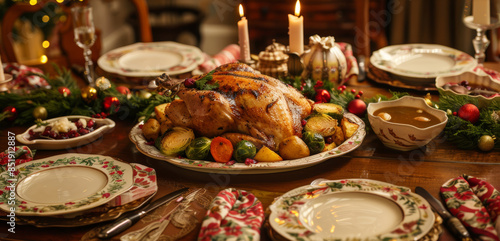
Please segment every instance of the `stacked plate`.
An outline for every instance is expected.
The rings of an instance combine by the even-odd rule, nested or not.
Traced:
[[[425,199],[414,193],[408,188],[377,181],[364,179],[333,180],[320,181],[311,185],[303,186],[292,190],[277,199],[270,207],[269,223],[273,234],[288,240],[416,240],[426,235],[433,227],[435,218],[430,206]]]
[[[7,213],[15,212],[16,223],[33,224],[39,226],[79,226],[114,219],[124,212],[137,208],[146,202],[154,193],[150,193],[147,197],[132,200],[125,206],[114,201],[116,197],[122,198],[128,195],[134,184],[134,174],[138,172],[129,164],[107,156],[68,153],[17,165],[14,170],[8,170],[0,174],[0,188],[4,191],[0,193],[0,209]]]
[[[189,72],[195,69],[204,60],[204,56],[202,52],[199,48],[174,42],[152,42],[148,43],[137,43],[112,50],[99,58],[97,63],[104,71],[128,77],[157,77],[164,73],[171,75],[177,75]]]
[[[395,45],[386,47],[374,52],[370,58],[371,71],[375,74],[375,81],[399,87],[418,89],[425,87],[434,88],[434,81],[437,76],[442,75],[458,74],[468,70],[472,70],[477,64],[477,61],[471,56],[461,51],[444,46],[429,44],[407,44],[403,45]],[[391,79],[385,79],[384,75],[388,76]]]

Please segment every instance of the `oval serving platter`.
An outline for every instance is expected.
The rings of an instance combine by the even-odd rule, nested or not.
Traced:
[[[303,158],[291,160],[285,160],[277,162],[259,162],[255,164],[247,165],[243,163],[236,163],[232,165],[227,165],[223,163],[200,160],[192,160],[185,158],[181,158],[163,155],[154,145],[148,144],[142,133],[140,123],[133,127],[129,135],[129,137],[141,153],[152,158],[168,162],[174,165],[194,171],[214,173],[233,174],[249,174],[272,173],[296,170],[318,164],[332,158],[341,156],[354,150],[360,146],[366,134],[365,123],[358,117],[351,113],[345,113],[344,116],[354,123],[359,125],[358,129],[354,135],[330,151],[320,153]]]
[[[308,185],[296,188],[279,197],[270,207],[271,213],[269,219],[271,228],[280,235],[289,240],[418,240],[433,228],[435,218],[427,201],[407,188],[373,180],[363,179],[346,179],[344,180],[326,180],[314,185]]]
[[[0,174],[0,190],[4,190],[0,195],[0,209],[9,212],[14,208],[16,215],[45,216],[50,216],[74,213],[93,208],[108,202],[117,196],[127,191],[133,184],[133,173],[132,166],[108,156],[69,153],[54,156],[17,165],[14,172],[6,171]],[[14,191],[16,198],[11,198]]]
[[[37,125],[34,125],[29,128],[23,133],[16,136],[16,140],[21,143],[28,146],[33,149],[50,150],[54,150],[67,149],[85,145],[90,143],[96,140],[115,127],[115,123],[113,120],[109,119],[92,118],[87,116],[81,116],[76,115],[72,116],[66,116],[50,119],[43,122],[49,123],[58,121],[63,118],[68,118],[69,120],[82,119],[93,119],[98,128],[91,132],[87,134],[72,138],[64,139],[38,139],[30,140],[29,131],[34,129],[38,127]]]

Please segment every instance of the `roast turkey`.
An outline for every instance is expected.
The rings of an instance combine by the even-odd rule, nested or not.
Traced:
[[[301,120],[310,114],[312,108],[311,101],[307,99],[293,87],[289,86],[274,78],[260,74],[247,65],[237,63],[220,66],[210,73],[195,78],[196,81],[207,80],[206,84],[216,87],[209,90],[200,89],[188,84],[180,84],[177,94],[179,98],[175,100],[165,108],[165,115],[176,126],[181,126],[193,129],[198,136],[214,137],[229,133],[238,133],[253,140],[257,139],[273,150],[277,150],[279,143],[284,139],[293,135],[301,136],[302,128]]]

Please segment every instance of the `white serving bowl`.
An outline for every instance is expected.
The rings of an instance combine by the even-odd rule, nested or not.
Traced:
[[[455,75],[437,76],[435,84],[438,90],[441,95],[449,95],[468,96],[472,99],[476,99],[478,102],[478,107],[483,107],[489,105],[492,100],[500,100],[500,96],[492,97],[488,98],[482,95],[473,95],[461,93],[455,91],[451,89],[444,89],[443,86],[449,83],[454,83],[459,84],[461,81],[466,80],[471,84],[477,85],[486,86],[491,89],[500,93],[500,82],[495,80],[489,75],[485,73],[478,73],[471,71],[468,71]]]
[[[34,129],[38,126],[34,125],[29,128],[23,133],[16,136],[16,140],[21,143],[28,146],[33,149],[54,150],[67,149],[85,145],[90,143],[96,140],[115,127],[115,123],[113,120],[109,119],[92,118],[87,116],[80,116],[76,115],[74,116],[66,116],[45,120],[46,123],[50,123],[58,121],[63,118],[68,118],[69,120],[80,119],[93,119],[98,127],[98,128],[91,132],[87,134],[72,138],[66,139],[50,140],[52,139],[40,139],[30,140],[29,130]]]
[[[445,127],[448,119],[446,112],[428,106],[423,98],[409,96],[405,96],[396,100],[388,101],[384,101],[376,103],[370,103],[367,108],[368,118],[374,132],[384,145],[390,148],[403,151],[407,151],[416,149],[429,143],[433,139],[440,134]],[[374,114],[378,109],[392,106],[405,106],[419,108],[437,117],[440,121],[440,123],[426,128],[419,128],[412,125],[389,122]]]

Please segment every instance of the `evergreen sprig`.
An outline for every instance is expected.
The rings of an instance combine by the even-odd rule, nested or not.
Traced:
[[[12,106],[16,108],[18,115],[12,124],[17,125],[27,125],[35,123],[35,119],[33,116],[33,110],[40,105],[46,108],[48,115],[48,119],[62,116],[73,115],[93,116],[107,111],[103,105],[104,99],[109,96],[117,97],[120,103],[120,108],[116,111],[111,110],[110,114],[120,119],[137,118],[151,115],[156,105],[170,102],[171,98],[165,96],[155,92],[153,92],[149,100],[133,94],[130,98],[118,92],[114,83],[110,88],[103,90],[96,88],[98,98],[88,103],[81,97],[81,91],[78,87],[76,81],[72,78],[70,70],[60,68],[56,66],[56,76],[39,75],[49,82],[50,88],[33,90],[29,93],[20,94],[12,93],[4,93],[0,94],[0,111],[8,106]],[[72,93],[66,97],[59,93],[58,88],[62,86],[67,87]],[[0,121],[3,125],[8,123],[6,113],[0,113]]]

